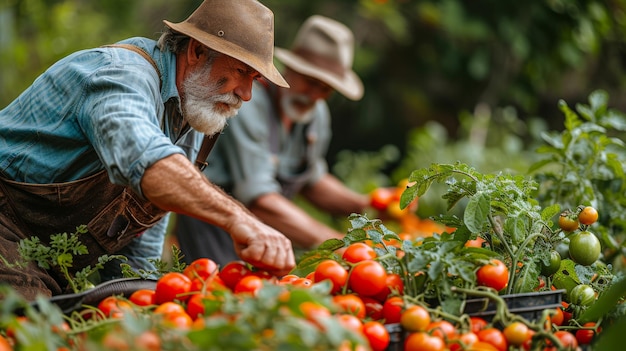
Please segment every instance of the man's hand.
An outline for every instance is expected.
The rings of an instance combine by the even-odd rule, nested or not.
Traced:
[[[281,233],[270,227],[260,222],[252,216],[251,220],[243,219],[230,229],[230,233],[235,245],[235,249],[238,255],[245,261],[256,267],[267,271],[277,276],[281,276],[287,274],[295,265],[295,260],[293,251],[291,241]]]
[[[236,245],[237,252],[242,259],[257,267],[279,275],[285,274],[295,266],[295,259],[290,241],[281,233],[264,224],[247,210],[242,204],[238,202],[211,183],[197,170],[193,164],[182,155],[177,154],[165,158],[157,162],[146,170],[141,182],[142,189],[145,197],[157,206],[165,210],[183,214],[199,219],[220,227],[230,233]],[[210,245],[211,238],[206,238]]]

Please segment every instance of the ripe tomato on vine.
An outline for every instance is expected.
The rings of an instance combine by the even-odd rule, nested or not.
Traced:
[[[502,290],[508,285],[509,275],[509,270],[507,266],[501,261],[497,259],[491,259],[488,263],[479,268],[476,273],[477,283],[478,285],[490,287],[498,291]]]

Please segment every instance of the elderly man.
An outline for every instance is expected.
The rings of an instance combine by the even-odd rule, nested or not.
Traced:
[[[359,100],[363,94],[362,82],[352,69],[354,39],[352,33],[345,25],[326,17],[315,15],[304,22],[297,34],[291,50],[276,48],[276,56],[286,67],[283,74],[289,85],[289,89],[261,80],[253,86],[253,99],[242,107],[237,117],[230,122],[209,158],[209,165],[204,172],[208,178],[241,201],[256,215],[265,222],[284,233],[297,248],[310,249],[331,238],[342,238],[343,234],[317,221],[291,201],[294,195],[301,194],[319,208],[333,214],[346,215],[363,212],[369,205],[369,196],[353,192],[328,172],[325,155],[330,139],[330,116],[327,100],[335,90],[351,100]],[[208,257],[221,264],[238,259],[239,243],[232,241],[221,229],[187,216],[177,215],[174,231],[187,261],[200,257]],[[215,239],[209,243],[204,240],[207,235]]]
[[[185,21],[178,23],[164,21],[166,29],[158,42],[144,38],[131,38],[120,43],[74,53],[54,64],[12,103],[0,112],[0,255],[9,262],[18,261],[17,248],[20,240],[36,236],[46,244],[51,234],[74,231],[77,226],[86,224],[89,232],[79,238],[88,248],[90,254],[74,257],[74,268],[78,269],[93,263],[103,254],[117,253],[123,248],[139,257],[160,254],[163,236],[154,232],[148,237],[152,243],[143,243],[140,234],[159,222],[168,211],[184,214],[223,228],[237,244],[237,253],[245,260],[261,268],[284,274],[295,265],[290,242],[283,234],[259,221],[243,206],[208,181],[191,161],[200,153],[198,163],[203,165],[210,143],[202,144],[203,136],[219,132],[231,116],[235,115],[243,102],[250,99],[253,80],[263,77],[281,87],[289,86],[273,64],[274,13],[255,0],[205,0]],[[33,263],[24,268],[0,263],[0,281],[8,283],[30,300],[39,294],[49,296],[63,293],[67,283],[56,269],[45,270]],[[181,140],[194,142],[186,151],[176,144]]]

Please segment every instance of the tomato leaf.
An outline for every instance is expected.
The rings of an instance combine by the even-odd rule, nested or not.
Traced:
[[[485,224],[489,222],[488,217],[490,213],[490,199],[489,195],[481,191],[470,198],[464,213],[464,222],[470,231],[476,233],[482,231]]]

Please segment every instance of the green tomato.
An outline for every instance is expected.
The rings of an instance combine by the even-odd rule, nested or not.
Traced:
[[[559,270],[561,263],[561,256],[558,251],[554,250],[552,250],[550,254],[550,258],[549,263],[550,264],[546,265],[542,262],[541,263],[541,273],[545,276],[550,276],[557,272]]]
[[[569,254],[573,261],[581,265],[587,266],[597,261],[601,253],[601,245],[599,239],[592,233],[588,231],[583,231],[576,234],[570,238],[569,250]]]
[[[595,301],[596,297],[595,292],[591,286],[584,284],[579,284],[572,289],[569,293],[569,303],[580,306],[588,306],[592,305]]]

